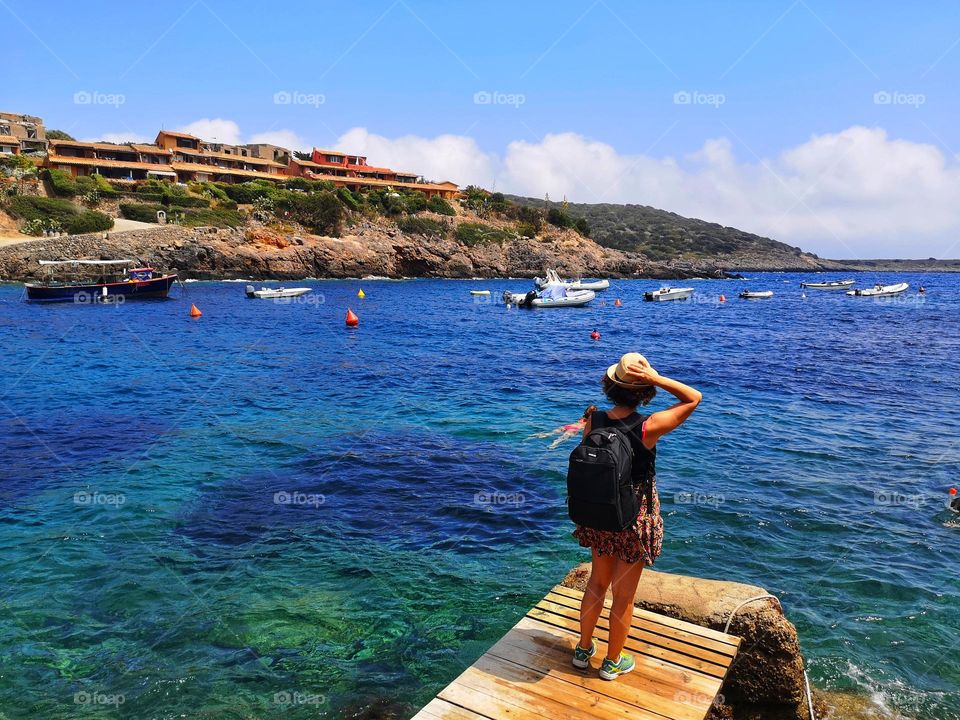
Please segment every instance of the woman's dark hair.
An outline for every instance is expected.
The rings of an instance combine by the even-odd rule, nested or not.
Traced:
[[[634,408],[641,405],[646,405],[656,396],[656,388],[652,386],[635,389],[625,387],[616,383],[605,374],[601,381],[603,391],[607,398],[614,404]]]

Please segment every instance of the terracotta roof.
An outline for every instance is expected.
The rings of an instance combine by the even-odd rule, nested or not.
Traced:
[[[374,178],[352,177],[328,176],[319,176],[323,179],[329,179],[340,184],[353,184],[370,185],[384,187],[398,187],[422,190],[426,189],[433,190],[445,190],[456,189],[458,186],[447,181],[440,183],[410,183],[399,181],[383,180]],[[311,175],[317,175],[312,172]]]
[[[194,163],[187,163],[173,162],[172,167],[176,170],[180,170],[207,173],[208,174],[223,174],[254,178],[277,180],[286,180],[288,176],[280,174],[270,174],[265,172],[228,168],[224,168],[214,165],[210,165]]]
[[[162,134],[173,137],[178,137],[190,139],[200,141],[200,138],[186,133],[179,132],[167,130],[160,130],[158,133],[158,138],[160,134]]]
[[[155,153],[159,154],[172,155],[172,151],[152,144],[144,144],[130,143],[130,145],[135,151],[146,153]]]
[[[0,135],[0,142],[7,143],[13,143],[19,145],[19,140],[15,136],[9,135]]]
[[[95,166],[137,169],[172,170],[171,166],[167,164],[155,163],[146,163],[130,161],[118,161],[93,158],[84,158],[50,155],[47,161],[49,165],[56,164]]]
[[[290,160],[291,163],[295,163],[307,167],[342,167],[337,165],[321,165],[310,160],[304,160],[294,157],[293,156]]]

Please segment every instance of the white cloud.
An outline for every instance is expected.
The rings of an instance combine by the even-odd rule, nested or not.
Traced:
[[[242,144],[239,125],[235,121],[217,118],[211,119],[203,118],[178,128],[178,131],[193,135],[204,140],[213,141],[228,144]]]
[[[451,135],[441,135],[434,138],[425,138],[409,135],[393,139],[371,133],[364,128],[353,128],[337,140],[335,149],[367,156],[369,164],[390,167],[397,170],[415,172],[433,180],[450,180],[464,184],[473,183],[489,188],[496,178],[497,157],[483,152],[473,138]]]
[[[249,143],[264,143],[277,145],[292,150],[310,150],[310,143],[302,139],[294,131],[283,129],[282,130],[268,131],[250,135],[246,142]]]
[[[585,202],[607,202],[644,204],[765,235],[831,257],[955,257],[960,255],[960,189],[960,163],[931,145],[890,138],[883,129],[854,126],[840,132],[819,135],[772,158],[758,160],[746,149],[737,149],[727,138],[708,139],[700,149],[682,158],[622,154],[608,144],[573,133],[549,134],[539,142],[516,141],[509,144],[502,157],[482,152],[472,138],[446,135],[431,139],[412,136],[389,139],[356,127],[337,142],[338,149],[369,155],[370,162],[420,171],[428,177],[482,185],[517,194]]]
[[[133,132],[115,132],[113,133],[106,133],[95,139],[84,139],[84,142],[100,142],[117,143],[119,144],[132,142],[135,143],[152,143],[156,136],[149,137]]]

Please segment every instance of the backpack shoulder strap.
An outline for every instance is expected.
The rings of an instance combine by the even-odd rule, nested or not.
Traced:
[[[605,411],[597,410],[590,415],[591,430],[597,429],[609,426],[610,422]]]
[[[629,434],[640,428],[649,416],[638,413],[636,417],[628,421],[618,420],[610,420],[604,412],[604,418],[605,424],[601,427],[614,427]]]

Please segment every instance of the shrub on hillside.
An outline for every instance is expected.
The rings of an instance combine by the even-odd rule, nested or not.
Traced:
[[[352,211],[356,211],[360,209],[361,203],[359,199],[346,187],[339,187],[336,191],[338,197],[343,204]]]
[[[414,191],[403,196],[406,211],[412,215],[427,209],[427,199],[422,193]]]
[[[164,209],[161,205],[157,204],[133,203],[120,203],[119,209],[122,216],[127,219],[143,222],[157,222],[157,217],[156,213]]]
[[[77,214],[80,210],[74,204],[67,200],[62,199],[20,195],[12,198],[7,202],[7,210],[14,217],[23,220],[54,220],[65,224],[72,216]]]
[[[547,214],[547,222],[556,227],[563,228],[569,228],[573,227],[574,220],[565,210],[558,208],[550,208]]]
[[[448,229],[444,223],[429,218],[411,217],[407,217],[400,220],[397,224],[400,230],[406,233],[428,236],[446,237]]]
[[[71,197],[78,194],[78,187],[74,178],[67,172],[54,168],[50,168],[42,171],[41,176],[47,183],[53,194],[59,197]]]
[[[65,230],[70,234],[80,234],[105,231],[111,229],[114,225],[113,219],[104,213],[90,210],[86,210],[77,214],[68,220],[65,224]]]
[[[210,200],[201,197],[189,196],[169,196],[167,199],[167,204],[172,207],[206,208],[210,206]]]
[[[264,182],[251,181],[232,185],[227,184],[220,186],[229,198],[240,204],[252,204],[257,198],[262,197],[269,196],[271,187]]]
[[[456,213],[454,209],[446,200],[439,196],[433,196],[427,203],[427,209],[436,213],[449,216],[454,216]]]
[[[465,245],[470,246],[492,243],[496,243],[501,244],[514,236],[511,233],[482,223],[463,223],[457,226],[454,236],[457,241]]]
[[[279,208],[289,211],[289,218],[311,229],[317,234],[335,236],[339,234],[343,218],[343,207],[337,195],[329,190],[307,194],[301,193],[295,193],[278,204]]]
[[[182,211],[176,210],[173,219],[178,223],[188,227],[209,226],[234,228],[243,225],[245,221],[244,217],[239,211],[219,208],[209,208],[191,209],[187,208]]]

